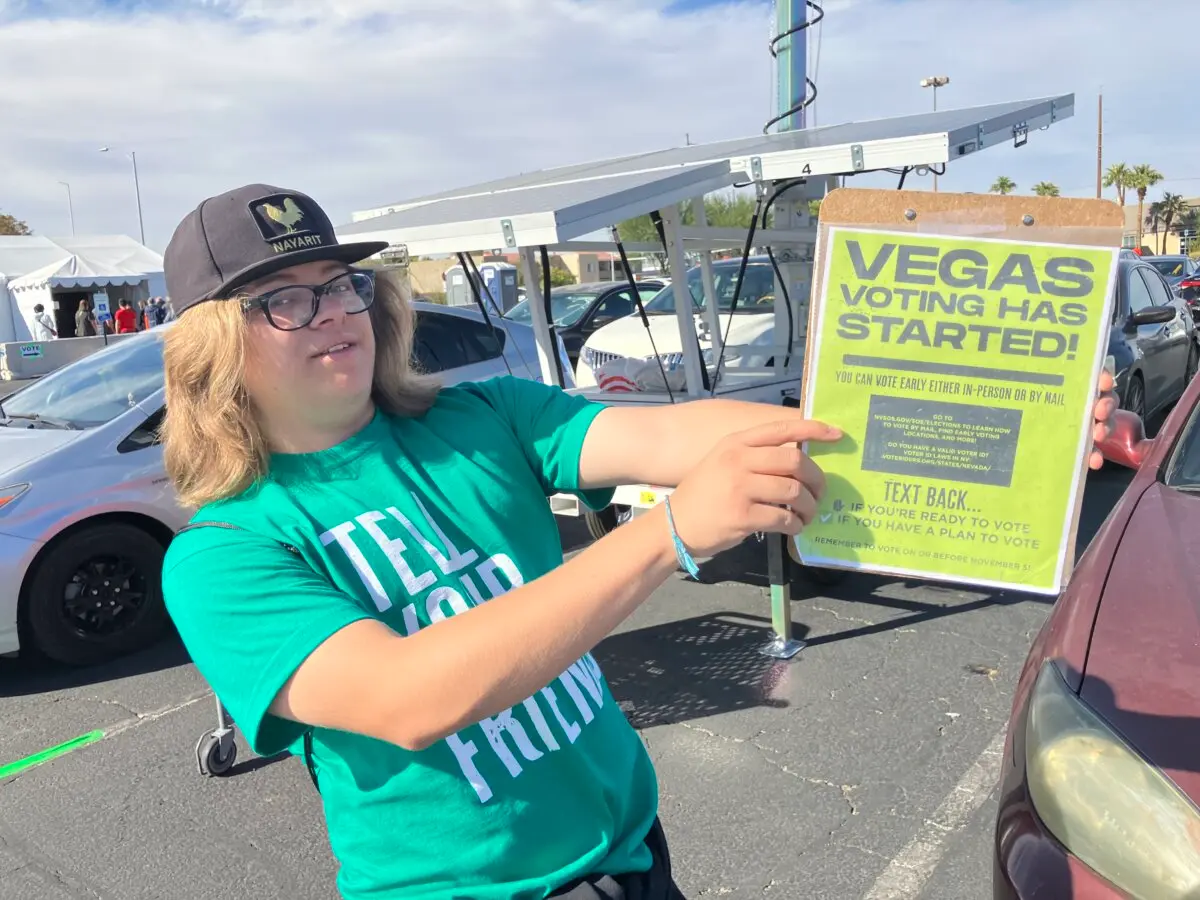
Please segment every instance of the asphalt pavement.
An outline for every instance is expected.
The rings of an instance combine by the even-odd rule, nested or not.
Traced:
[[[596,651],[616,696],[642,735],[659,770],[662,814],[680,884],[689,898],[831,898],[959,900],[991,897],[991,848],[998,756],[1018,670],[1050,607],[1044,598],[853,575],[834,588],[801,590],[792,609],[796,631],[809,645],[790,662],[775,662],[757,653],[769,633],[765,551],[752,541],[705,565],[701,585],[679,576],[668,583]],[[193,747],[216,717],[211,694],[176,642],[170,641],[117,665],[71,673],[0,658],[0,765],[99,728],[104,739],[0,782],[0,900],[210,900],[214,898],[301,900],[335,897],[335,867],[325,837],[319,800],[299,759],[254,759],[243,744],[231,776],[209,780],[198,775]],[[1117,470],[1089,476],[1079,543],[1084,547],[1129,479]],[[585,536],[578,522],[563,527],[564,547],[577,550]]]
[[[8,396],[27,385],[39,379],[22,379],[4,380],[0,379],[0,400]]]

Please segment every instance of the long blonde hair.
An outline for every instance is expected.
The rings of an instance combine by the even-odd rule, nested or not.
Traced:
[[[184,507],[195,507],[241,494],[267,473],[269,450],[242,380],[248,345],[247,320],[239,302],[218,300],[201,303],[181,316],[164,338],[166,412],[162,433],[165,468]],[[436,378],[418,373],[411,360],[415,318],[405,288],[383,271],[377,274],[374,301],[369,311],[376,343],[372,398],[382,411],[399,416],[419,416],[432,405],[440,386]]]

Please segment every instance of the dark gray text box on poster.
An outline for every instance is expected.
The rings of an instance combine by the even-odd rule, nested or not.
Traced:
[[[876,395],[871,398],[869,416],[863,449],[863,470],[1007,487],[1011,482],[1022,415],[1020,410]]]

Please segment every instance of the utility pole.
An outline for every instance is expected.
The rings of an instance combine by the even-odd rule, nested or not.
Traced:
[[[73,212],[73,205],[70,184],[65,181],[59,181],[59,183],[65,186],[67,193],[70,228],[72,237],[75,237],[75,222]]]
[[[1103,94],[1102,89],[1098,97],[1097,153],[1096,192],[1096,199],[1102,198],[1103,174],[1103,150],[1102,146],[1103,142]]]
[[[144,246],[145,240],[142,207],[140,195],[140,186],[137,167],[136,151],[130,151],[128,156],[132,162],[132,168],[139,223],[139,231],[140,241]],[[99,152],[103,153],[110,152],[110,148],[106,146],[99,148]]]
[[[937,92],[938,88],[946,86],[950,83],[950,77],[945,75],[928,77],[921,80],[920,85],[924,88],[932,88],[933,92],[933,111],[937,112]],[[933,172],[933,191],[938,192],[938,175],[935,169]]]

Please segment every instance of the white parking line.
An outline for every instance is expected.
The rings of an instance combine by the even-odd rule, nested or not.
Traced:
[[[970,817],[985,801],[997,783],[1006,730],[1001,729],[904,849],[893,859],[862,900],[912,900],[917,897],[934,872],[946,849],[948,839],[964,827]]]
[[[145,713],[140,713],[120,721],[103,729],[106,739],[146,723],[154,721],[184,709],[213,696],[211,689],[206,689],[195,693],[176,703]],[[214,722],[217,716],[214,708]]]

